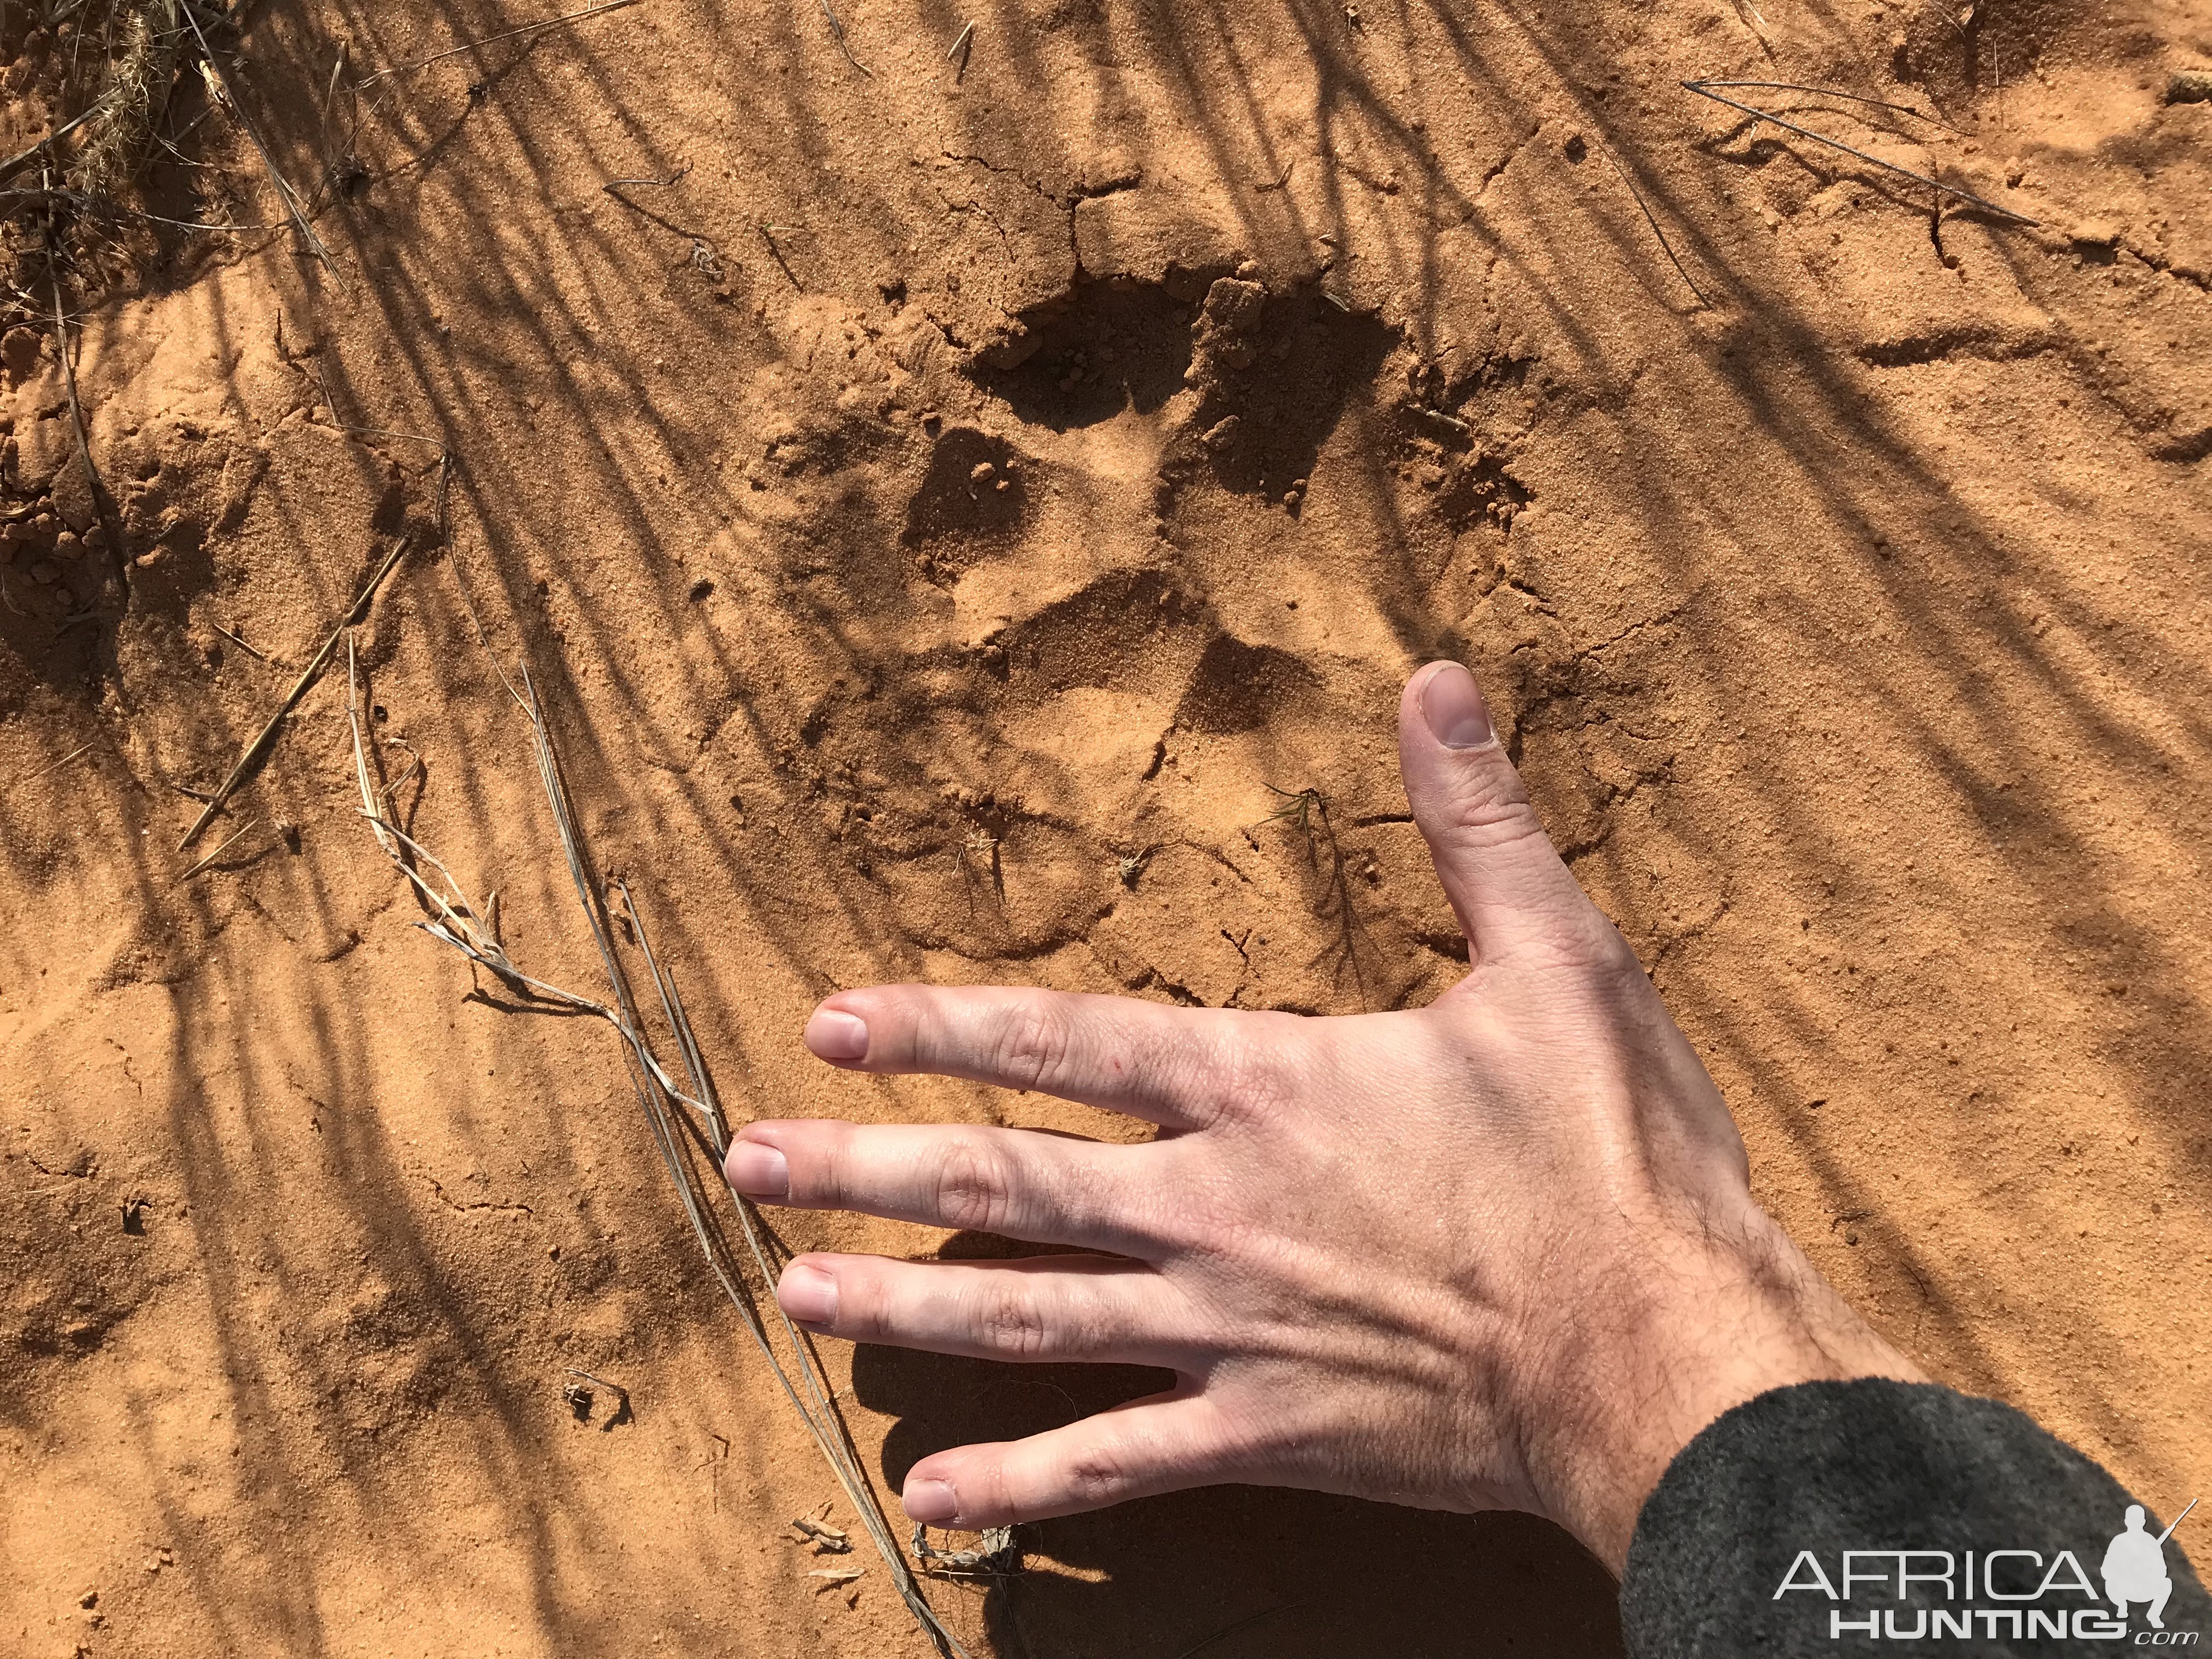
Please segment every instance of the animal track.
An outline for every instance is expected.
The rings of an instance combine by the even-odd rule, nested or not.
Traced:
[[[1513,475],[1506,460],[1500,456],[1485,452],[1455,457],[1447,465],[1445,480],[1438,489],[1437,509],[1449,528],[1457,534],[1485,521],[1509,532],[1515,515],[1534,498],[1534,491]]]
[[[1178,725],[1196,731],[1220,735],[1253,730],[1265,725],[1271,713],[1290,699],[1319,690],[1321,678],[1297,657],[1273,647],[1249,644],[1224,633],[1212,638],[1194,670],[1176,713]]]
[[[1085,282],[1029,315],[1019,360],[1010,367],[993,368],[978,359],[967,371],[976,383],[1003,398],[1018,420],[1061,431],[1092,427],[1127,411],[1152,416],[1182,390],[1192,356],[1192,311],[1157,285],[1121,282]]]
[[[957,574],[975,561],[978,544],[1002,541],[1018,533],[1028,514],[1029,497],[1024,460],[1006,440],[969,427],[947,428],[937,439],[922,481],[908,501],[902,541],[917,550],[933,580]]]
[[[1232,493],[1275,500],[1302,491],[1322,447],[1356,388],[1372,383],[1398,337],[1376,320],[1340,311],[1313,290],[1273,296],[1256,283],[1224,277],[1210,289],[1195,340],[1190,380],[1198,398],[1164,465],[1164,475],[1177,484],[1204,477]]]

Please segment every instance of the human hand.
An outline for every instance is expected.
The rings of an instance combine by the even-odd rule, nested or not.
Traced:
[[[1744,1150],[1719,1095],[1619,932],[1586,897],[1546,837],[1468,672],[1441,662],[1416,673],[1401,700],[1401,763],[1413,811],[1470,946],[1468,974],[1426,1009],[1339,1018],[1200,1009],[1038,990],[895,986],[837,993],[817,1008],[805,1040],[826,1061],[874,1073],[935,1073],[1082,1101],[1159,1125],[1150,1144],[1113,1146],[1015,1129],[781,1120],[745,1126],[725,1164],[732,1188],[761,1202],[842,1209],[1097,1252],[996,1261],[915,1261],[811,1253],[788,1264],[777,1291],[783,1309],[808,1329],[854,1340],[1003,1360],[1117,1362],[1174,1371],[1175,1389],[1024,1440],[943,1450],[913,1466],[902,1497],[913,1519],[973,1529],[1092,1509],[1133,1497],[1225,1481],[1312,1488],[1443,1510],[1522,1509],[1555,1518],[1618,1572],[1642,1503],[1676,1451],[1720,1413],[1768,1389],[1804,1380],[1919,1374],[1856,1316],[1750,1196]]]

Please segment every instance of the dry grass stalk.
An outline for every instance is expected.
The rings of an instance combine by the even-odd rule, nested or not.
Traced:
[[[1649,225],[1679,274],[1702,305],[1711,307],[1711,301],[1690,275],[1674,249],[1639,189],[1613,154],[1609,147],[1601,143],[1599,147],[1610,165],[1635,199]]]
[[[638,3],[640,0],[602,0],[599,3],[474,40],[375,72],[356,82],[356,91],[382,80],[400,75],[496,43],[529,35]]]
[[[785,1341],[779,1347],[718,1224],[695,1156],[702,1151],[718,1169],[731,1141],[728,1123],[672,974],[654,954],[641,916],[625,884],[616,883],[678,1052],[688,1089],[680,1086],[653,1050],[616,949],[605,900],[586,865],[561,769],[534,684],[526,667],[519,690],[501,671],[499,677],[530,724],[534,757],[580,905],[585,912],[612,995],[606,1003],[561,989],[522,973],[441,863],[380,811],[354,690],[348,702],[364,813],[384,850],[432,907],[434,918],[417,924],[526,995],[606,1019],[622,1039],[626,1068],[702,1253],[771,1369],[787,1401],[798,1411],[916,1620],[945,1659],[966,1659],[965,1651],[929,1607],[834,1405],[835,1390],[812,1348],[774,1300],[775,1241],[750,1203],[731,1193],[748,1255],[776,1311]],[[438,872],[435,886],[414,867],[417,860]]]
[[[1000,908],[1004,908],[1006,895],[1001,840],[980,825],[965,836],[955,856],[964,883],[969,885],[971,909],[973,899],[972,887],[975,869],[980,866],[988,876]]]
[[[1178,1656],[1176,1659],[1194,1659],[1196,1656],[1228,1637],[1262,1620],[1280,1613],[1295,1610],[1306,1605],[1302,1601],[1292,1601],[1261,1609],[1215,1632]]]
[[[69,754],[27,775],[11,781],[8,787],[13,788],[27,785],[62,769],[89,752],[93,745],[88,742]]]
[[[0,161],[0,183],[9,179],[32,164],[50,155],[52,149],[62,138],[99,118],[105,109],[105,100],[95,102],[20,152]]]
[[[249,234],[284,229],[283,222],[212,222],[179,219],[126,206],[81,191],[58,188],[50,191],[0,191],[0,200],[10,198],[38,198],[64,204],[76,210],[110,219],[127,219],[167,226],[196,234]]]
[[[965,1651],[929,1607],[833,1403],[835,1390],[817,1354],[772,1295],[776,1274],[770,1262],[770,1237],[750,1202],[731,1192],[748,1250],[776,1314],[806,1397],[803,1400],[770,1340],[756,1304],[717,1266],[717,1273],[772,1368],[787,1399],[799,1412],[883,1560],[901,1596],[941,1655],[966,1659]],[[641,919],[624,887],[622,890],[672,1027],[677,1034],[688,1073],[708,1121],[708,1146],[718,1170],[729,1141],[718,1101],[673,982],[653,959]],[[693,1190],[667,1111],[653,1111],[664,1155],[682,1192]],[[688,1195],[685,1201],[702,1248],[714,1261],[714,1236],[699,1206]],[[640,1089],[641,1099],[649,1101],[650,1091]]]
[[[1771,60],[1772,53],[1769,27],[1764,15],[1752,0],[1735,0],[1735,5],[1740,17],[1760,40],[1762,48]]]
[[[285,178],[258,130],[240,101],[227,70],[214,54],[191,4],[186,0],[180,9],[198,45],[204,70],[213,77],[215,87],[257,151],[289,216],[306,245],[328,272],[342,295],[349,291],[333,256],[317,234],[297,193]]]
[[[218,623],[210,623],[216,632],[257,659],[264,662],[270,660],[266,654],[251,644],[239,634]]]
[[[803,1540],[814,1546],[817,1553],[849,1553],[851,1549],[850,1537],[843,1529],[828,1525],[824,1522],[804,1516],[793,1517],[791,1524],[803,1537]],[[825,1503],[823,1509],[825,1515],[829,1506]]]
[[[92,457],[88,428],[82,408],[68,329],[59,268],[54,251],[58,239],[50,210],[46,230],[48,276],[52,292],[57,349],[63,370],[73,434],[89,493],[116,562],[119,579],[127,588],[129,564],[121,526]]]
[[[356,598],[256,738],[250,743],[178,846],[180,852],[196,840],[274,740],[283,720],[306,694],[349,629],[363,612],[386,575],[395,567],[411,543],[403,533],[361,589]]]
[[[927,1540],[927,1526],[918,1522],[915,1527],[909,1546],[929,1576],[951,1579],[1007,1579],[1024,1571],[1023,1558],[1012,1525],[983,1530],[979,1548],[949,1551],[931,1546]]]
[[[872,72],[858,60],[848,44],[843,26],[827,0],[817,0],[821,10],[829,24],[836,42],[848,63],[866,77],[873,79]]]
[[[1706,79],[1695,83],[1700,88],[1730,89],[1766,89],[1792,91],[1906,114],[1963,137],[1967,136],[1963,130],[1936,115],[1910,106],[1826,88],[1799,83],[1752,80],[1723,80]]]
[[[215,863],[228,849],[259,823],[258,816],[250,818],[214,849],[185,871],[179,879],[190,879]]]
[[[585,1380],[611,1392],[617,1400],[617,1409],[604,1427],[610,1429],[635,1419],[629,1392],[626,1388],[582,1369],[569,1366],[562,1368],[567,1375]]]
[[[1756,121],[1765,121],[1896,175],[1925,185],[1938,192],[1976,205],[2021,224],[2033,228],[2040,222],[1933,177],[1897,165],[1768,111],[1724,96],[1714,88],[1736,83],[1701,81],[1681,82],[1683,88],[1750,116]],[[1901,109],[1903,106],[1884,106]]]

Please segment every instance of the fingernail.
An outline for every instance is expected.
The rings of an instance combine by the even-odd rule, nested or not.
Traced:
[[[902,1496],[902,1506],[910,1520],[927,1524],[942,1524],[951,1522],[958,1514],[957,1499],[951,1486],[942,1480],[908,1480]]]
[[[1493,740],[1493,728],[1489,712],[1472,673],[1456,662],[1446,662],[1431,673],[1419,694],[1423,718],[1435,738],[1447,748],[1463,750],[1480,748]]]
[[[831,1274],[810,1264],[794,1262],[786,1267],[777,1285],[776,1295],[781,1308],[793,1321],[802,1325],[827,1327],[834,1323],[837,1314],[838,1293],[836,1281]]]
[[[732,1144],[724,1164],[726,1181],[734,1190],[750,1199],[777,1200],[787,1199],[789,1193],[789,1175],[786,1157],[776,1148],[757,1142],[741,1140]]]
[[[818,1057],[830,1061],[856,1061],[865,1058],[869,1042],[866,1024],[857,1016],[842,1011],[817,1009],[809,1020],[803,1036],[808,1048]]]

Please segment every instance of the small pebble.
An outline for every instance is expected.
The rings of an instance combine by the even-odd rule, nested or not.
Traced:
[[[83,544],[78,536],[72,532],[64,531],[57,537],[53,550],[55,556],[67,560],[74,560],[83,551]]]
[[[29,573],[33,581],[42,584],[50,584],[55,580],[58,574],[53,566],[43,559],[32,563]]]

